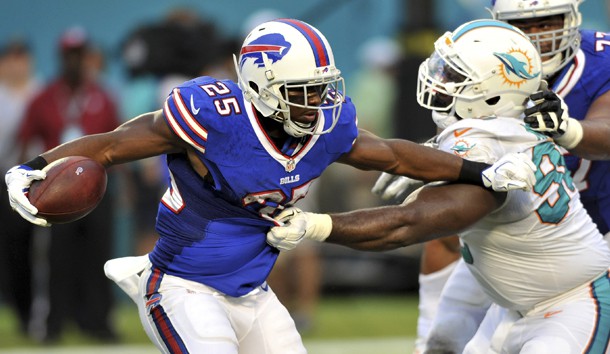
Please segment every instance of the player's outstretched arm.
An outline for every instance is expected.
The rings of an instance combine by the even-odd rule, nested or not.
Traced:
[[[84,156],[95,160],[106,166],[117,164],[162,154],[181,151],[186,149],[186,143],[182,142],[170,129],[163,117],[162,110],[141,115],[125,123],[111,132],[85,136],[61,145],[44,153],[32,160],[10,169],[5,176],[9,198],[10,206],[25,219],[34,224],[42,226],[50,226],[45,220],[36,216],[38,211],[29,201],[26,195],[33,181],[45,178],[45,173],[41,170],[48,164],[61,158],[69,156]]]
[[[351,151],[340,158],[338,161],[365,170],[377,170],[397,175],[401,175],[424,181],[454,181],[484,186],[497,191],[504,191],[512,189],[530,190],[535,182],[535,167],[528,157],[517,154],[508,154],[493,165],[464,160],[452,154],[421,145],[410,141],[398,139],[382,139],[367,131],[360,130],[359,135],[355,142]]]
[[[464,184],[452,184],[439,186],[426,186],[409,196],[403,205],[363,209],[350,212],[331,214],[318,214],[299,211],[282,214],[281,226],[273,227],[267,235],[267,242],[283,250],[293,249],[304,238],[339,244],[356,249],[381,251],[394,249],[458,233],[476,222],[498,207],[506,195],[502,193],[495,193],[477,186]]]
[[[158,111],[146,113],[132,119],[110,132],[85,136],[66,143],[46,152],[40,155],[49,163],[63,157],[70,156],[83,156],[91,158],[106,166],[123,163],[167,153],[178,152],[186,148],[186,144],[173,133],[164,119],[162,111]]]

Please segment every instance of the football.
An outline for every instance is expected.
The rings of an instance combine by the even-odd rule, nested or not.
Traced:
[[[98,162],[82,156],[71,156],[52,162],[43,169],[46,173],[46,179],[32,182],[28,195],[29,200],[38,210],[37,216],[42,217],[52,224],[68,223],[79,219],[90,213],[99,203],[105,194],[107,182],[107,176],[105,168]]]

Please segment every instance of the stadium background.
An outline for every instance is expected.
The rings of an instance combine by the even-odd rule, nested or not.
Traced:
[[[346,77],[348,93],[362,65],[358,52],[362,44],[373,38],[386,37],[396,40],[409,50],[408,42],[400,41],[425,29],[440,32],[451,29],[468,20],[489,16],[484,7],[490,3],[484,0],[349,0],[325,1],[285,1],[273,0],[255,1],[237,0],[209,1],[199,0],[165,1],[159,0],[131,1],[26,0],[3,2],[0,13],[0,45],[17,36],[27,39],[34,54],[36,75],[43,81],[51,79],[57,67],[56,47],[59,36],[67,27],[78,25],[86,29],[92,39],[105,53],[107,64],[103,80],[119,98],[130,77],[120,50],[127,36],[140,26],[158,22],[168,11],[179,6],[192,9],[205,20],[212,22],[225,36],[243,39],[245,21],[252,14],[263,9],[272,9],[285,16],[302,19],[319,28],[327,37],[333,48],[336,61]],[[325,258],[324,295],[319,311],[327,314],[318,316],[323,330],[314,331],[305,337],[312,353],[358,353],[349,343],[365,353],[368,348],[383,348],[379,342],[358,342],[357,338],[386,338],[387,349],[378,352],[403,352],[404,347],[411,345],[410,338],[415,332],[418,248],[386,253],[363,253],[330,246],[322,252]],[[18,337],[12,328],[14,320],[0,298],[0,353],[52,352],[47,349],[33,349],[34,343]],[[142,352],[151,352],[134,316],[135,309],[125,301],[117,310],[116,318],[122,330],[128,332],[126,342],[136,343],[136,347],[118,351],[138,353],[139,345],[144,345]],[[601,0],[589,0],[582,3],[583,27],[610,31],[608,4]],[[129,254],[129,243],[125,241],[129,221],[123,220],[117,228],[117,254]],[[379,204],[379,200],[371,196],[358,204],[339,203],[334,210]],[[64,344],[71,346],[93,345],[74,334]],[[429,52],[431,37],[421,37],[419,43]],[[88,352],[104,352],[100,348],[93,346]],[[336,338],[352,338],[342,342],[332,342]],[[75,347],[74,352],[85,353],[83,347]],[[375,174],[363,179],[369,182],[374,179]],[[332,201],[342,195],[330,195]],[[415,82],[408,81],[405,85],[415,86]],[[60,354],[68,349],[57,349]]]
[[[147,0],[122,1],[118,0],[94,1],[65,0],[61,1],[27,0],[23,1],[4,1],[0,13],[0,40],[16,35],[22,35],[30,40],[37,60],[36,65],[41,76],[45,78],[50,76],[56,66],[55,48],[58,37],[67,26],[81,25],[89,31],[93,39],[109,52],[108,76],[112,84],[119,85],[124,77],[117,49],[127,33],[143,23],[156,21],[172,8],[179,6],[190,7],[206,18],[211,19],[227,34],[242,37],[244,20],[253,12],[263,9],[274,9],[289,17],[301,18],[319,28],[327,37],[333,47],[336,59],[348,78],[358,67],[357,58],[353,55],[356,48],[368,39],[378,35],[394,36],[404,27],[409,25],[409,18],[428,19],[440,29],[452,29],[466,20],[489,16],[484,8],[489,4],[489,0],[435,0],[430,14],[422,14],[410,9],[419,1],[397,0],[355,0],[317,1],[267,0],[261,1],[227,0],[222,1],[188,0],[175,1]],[[581,6],[585,27],[600,29],[608,28],[607,9],[603,0],[588,0]]]

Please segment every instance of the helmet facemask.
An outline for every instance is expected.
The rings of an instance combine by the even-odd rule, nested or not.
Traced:
[[[284,130],[290,135],[296,137],[301,137],[307,135],[317,135],[324,134],[331,131],[336,124],[337,119],[333,119],[331,126],[325,130],[319,128],[319,123],[323,121],[320,117],[324,111],[328,110],[332,111],[332,117],[338,117],[341,110],[343,97],[336,92],[345,92],[344,81],[342,77],[324,77],[320,79],[312,80],[305,82],[297,80],[287,80],[270,82],[268,87],[260,89],[261,95],[268,95],[273,97],[273,101],[278,103],[276,107],[267,107],[275,111],[269,115],[269,117],[283,124]],[[294,120],[291,116],[291,108],[306,110],[314,110],[318,111],[318,116],[313,122],[305,123]]]
[[[423,107],[439,112],[447,112],[451,111],[455,104],[457,98],[464,87],[472,83],[472,81],[463,70],[442,57],[439,51],[435,51],[431,56],[420,65],[418,77],[417,99],[419,104]]]

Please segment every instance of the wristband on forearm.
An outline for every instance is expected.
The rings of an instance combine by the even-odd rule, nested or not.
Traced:
[[[583,137],[583,128],[580,122],[573,118],[568,118],[564,120],[566,125],[565,133],[554,138],[555,142],[569,150],[574,148],[579,144]]]
[[[485,163],[472,161],[463,159],[463,163],[460,172],[459,176],[456,182],[471,184],[482,186],[484,186],[482,176],[483,171],[492,166]]]
[[[48,162],[41,156],[37,156],[37,157],[29,161],[22,164],[23,165],[27,166],[34,170],[41,170],[48,165]]]

